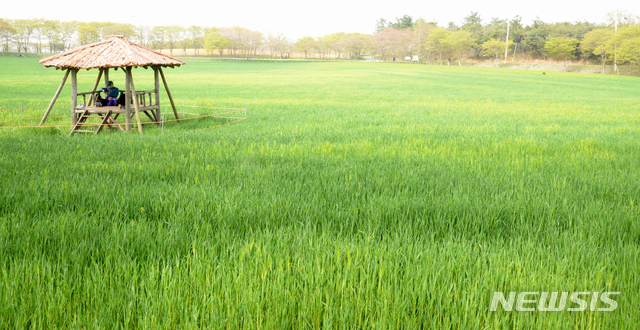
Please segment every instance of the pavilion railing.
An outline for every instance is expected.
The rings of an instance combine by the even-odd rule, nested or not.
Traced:
[[[158,92],[155,90],[150,90],[146,91],[136,91],[136,96],[138,100],[139,107],[142,109],[157,109],[158,105],[156,96],[154,95]],[[101,93],[101,91],[94,91],[90,92],[77,93],[77,95],[82,97],[83,100],[81,104],[85,107],[92,105],[95,100],[95,95]],[[131,97],[129,97],[130,103],[133,108],[133,101]],[[89,99],[87,104],[87,99],[89,95]],[[124,93],[124,91],[121,92]]]

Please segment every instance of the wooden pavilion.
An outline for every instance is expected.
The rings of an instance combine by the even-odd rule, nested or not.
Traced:
[[[123,36],[113,35],[107,40],[81,46],[39,61],[43,66],[66,70],[64,77],[41,121],[40,125],[44,124],[60,93],[69,75],[71,75],[71,86],[72,90],[71,111],[73,128],[70,135],[76,132],[99,133],[104,126],[110,127],[115,126],[123,130],[116,120],[120,114],[125,114],[125,127],[128,132],[131,128],[131,123],[135,112],[139,132],[143,133],[140,117],[140,112],[146,114],[152,121],[157,123],[161,120],[159,75],[161,77],[175,116],[179,120],[176,108],[161,67],[175,67],[185,64],[184,62],[128,41]],[[100,92],[98,87],[103,76],[105,88],[109,79],[109,68],[124,69],[126,77],[125,103],[124,110],[117,106],[108,106],[96,107],[93,103],[96,95]],[[133,80],[132,73],[132,67],[153,68],[155,80],[155,89],[147,91],[136,91]],[[90,70],[98,67],[99,73],[92,91],[88,92],[78,93],[77,86],[77,74],[80,69]],[[99,127],[97,131],[79,129],[84,125],[89,126],[85,121],[92,116],[100,118],[101,124],[92,124]],[[83,103],[79,104],[79,96],[82,96]]]

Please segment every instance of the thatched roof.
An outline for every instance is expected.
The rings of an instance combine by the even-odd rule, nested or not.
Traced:
[[[168,66],[172,67],[184,64],[184,62],[171,57],[141,46],[129,41],[125,40],[123,36],[112,36],[107,40],[93,43],[81,46],[70,50],[38,61],[46,67],[67,68],[84,69],[125,67],[129,66],[136,67],[140,66],[144,67],[149,66]]]

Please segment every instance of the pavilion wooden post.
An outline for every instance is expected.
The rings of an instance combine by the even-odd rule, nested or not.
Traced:
[[[55,103],[61,92],[69,75],[70,69],[67,69],[65,74],[62,80],[60,85],[57,90],[54,96],[45,112],[45,113],[39,125],[42,126],[46,120]]]
[[[131,91],[131,94],[133,98],[135,110],[136,119],[139,133],[143,134],[140,116],[139,106],[138,99],[136,93],[132,75],[132,69],[131,67],[127,67],[127,74],[129,78],[129,82]]]
[[[103,68],[99,69],[99,74],[92,90],[92,92],[94,92],[96,91],[103,73]],[[90,94],[90,99],[87,105],[88,106],[92,105],[92,104],[94,100],[94,94]]]
[[[131,125],[131,88],[129,76],[129,68],[128,66],[125,70],[126,91],[125,96],[126,94],[125,101],[125,115],[126,131],[130,131]]]
[[[104,85],[105,87],[108,86],[109,76],[109,68],[105,68],[103,69],[104,75]]]
[[[77,116],[75,112],[77,105],[77,75],[78,69],[71,68],[71,73],[72,101],[71,107],[72,123],[75,126],[77,122]]]
[[[155,86],[155,102],[158,107],[157,111],[156,112],[156,122],[160,122],[161,118],[160,100],[159,87],[159,75],[158,68],[159,67],[155,66],[153,68],[154,72]]]
[[[164,74],[161,67],[158,67],[158,69],[162,78],[164,86],[171,104],[173,111],[177,121],[180,122],[179,119],[175,105],[168,87]]]

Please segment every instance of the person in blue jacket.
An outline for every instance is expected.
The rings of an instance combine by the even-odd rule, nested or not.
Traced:
[[[120,95],[120,90],[116,87],[114,85],[112,81],[108,81],[107,87],[100,90],[105,93],[105,98],[101,98],[99,93],[95,102],[99,102],[103,106],[116,106],[118,105],[123,106],[125,103],[124,95]]]

